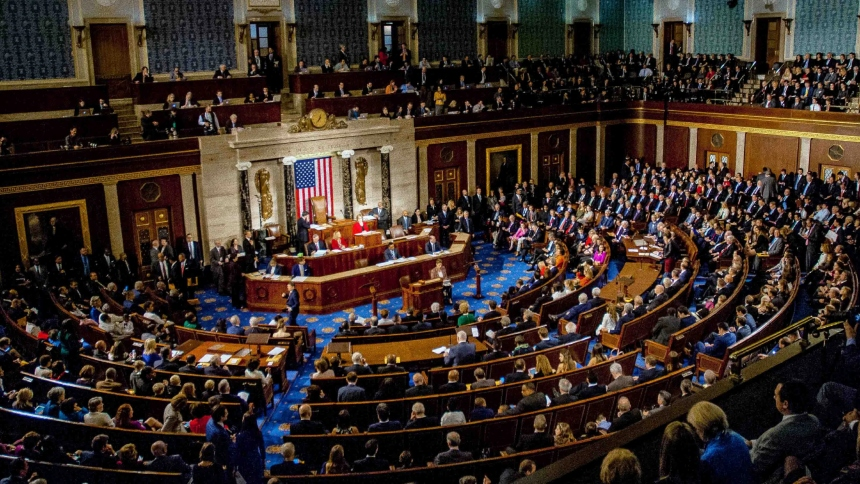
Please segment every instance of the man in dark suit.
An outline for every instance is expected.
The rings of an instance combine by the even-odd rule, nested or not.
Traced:
[[[478,319],[481,320],[488,320],[497,318],[502,315],[497,310],[497,302],[491,299],[488,303],[488,312]]]
[[[541,410],[546,408],[548,404],[545,394],[536,391],[534,383],[530,382],[522,384],[522,399],[517,404],[512,412],[518,414]]]
[[[103,433],[93,438],[91,446],[91,450],[81,452],[79,463],[82,465],[107,469],[117,469],[117,459],[116,455],[109,444],[109,437]],[[25,479],[19,482],[26,482]]]
[[[349,91],[345,89],[345,86],[343,82],[340,82],[338,88],[335,90],[334,95],[336,97],[348,97],[351,95]]]
[[[312,414],[312,409],[310,405],[304,404],[299,407],[300,421],[291,425],[290,430],[290,435],[322,435],[326,433],[326,431],[322,423],[311,420]]]
[[[204,264],[203,261],[203,253],[201,244],[193,239],[193,235],[190,233],[186,235],[186,241],[183,250],[186,256],[189,265],[197,270],[202,270]]]
[[[307,99],[320,99],[325,97],[325,94],[321,90],[317,84],[314,84],[312,91],[308,93],[308,95]]]
[[[178,369],[179,372],[183,373],[202,374],[202,370],[197,367],[196,362],[196,358],[193,354],[189,354],[185,360],[186,364]],[[162,369],[163,371],[163,364]]]
[[[300,218],[297,222],[297,235],[298,245],[297,249],[300,251],[304,249],[309,240],[310,221],[310,217],[308,211],[303,211]]]
[[[367,397],[364,388],[357,386],[358,375],[354,372],[349,372],[346,377],[347,385],[339,389],[337,393],[337,402],[358,402],[367,400]]]
[[[425,253],[432,254],[441,251],[442,249],[441,245],[437,242],[435,236],[431,235],[428,242],[425,245]]]
[[[713,339],[713,343],[706,343],[700,340],[697,344],[697,351],[719,359],[723,358],[729,346],[735,343],[736,339],[735,333],[729,331],[728,323],[724,322],[719,322],[716,335],[712,335]]]
[[[605,394],[607,391],[605,386],[599,384],[597,374],[593,371],[589,371],[587,377],[587,386],[581,389],[576,395],[579,400],[582,400]]]
[[[379,229],[383,231],[387,231],[390,227],[391,223],[391,216],[389,211],[384,207],[381,201],[377,203],[377,207],[371,210],[369,214],[377,219],[377,225]]]
[[[581,292],[578,297],[579,304],[578,304],[562,314],[548,316],[551,320],[556,322],[562,319],[573,322],[577,321],[580,314],[590,309],[590,307],[587,294]]]
[[[663,371],[656,367],[658,362],[656,357],[650,355],[645,358],[645,369],[641,370],[637,379],[637,383],[642,383],[658,378],[663,375]]]
[[[297,326],[297,319],[300,309],[300,303],[298,291],[297,291],[293,282],[289,282],[287,287],[289,292],[286,294],[282,294],[283,298],[287,299],[286,304],[286,309],[289,314],[289,326]]]
[[[194,277],[195,272],[186,259],[184,253],[180,253],[178,256],[178,260],[173,264],[171,271],[171,281],[178,290],[182,292],[183,296],[186,300],[190,298],[188,283],[188,277]]]
[[[652,340],[661,345],[666,345],[673,333],[679,331],[680,327],[680,320],[677,316],[677,312],[675,308],[668,308],[665,316],[658,319],[652,331]]]
[[[474,233],[474,224],[471,218],[468,210],[464,210],[462,216],[459,221],[459,232],[470,234]]]
[[[668,297],[665,293],[665,289],[663,285],[659,284],[654,288],[654,296],[647,306],[646,308],[648,312],[652,311],[659,306],[667,301]]]
[[[352,472],[360,473],[367,472],[385,471],[389,470],[389,464],[387,460],[381,458],[377,458],[378,447],[378,441],[375,439],[370,439],[365,443],[366,454],[365,458],[355,461],[352,468]]]
[[[327,248],[326,242],[320,239],[319,235],[315,233],[313,236],[313,241],[307,245],[306,250],[307,248],[307,254],[310,255],[318,251],[322,250],[326,250]]]
[[[368,433],[396,431],[402,430],[403,427],[399,421],[390,421],[390,410],[386,403],[381,403],[377,405],[376,411],[378,419],[378,423],[371,424],[368,428]]]
[[[558,344],[561,345],[567,344],[582,339],[582,336],[576,333],[576,322],[568,322],[564,327],[566,334],[557,337]]]
[[[457,334],[457,344],[451,347],[445,352],[444,361],[444,366],[457,366],[474,362],[475,360],[476,348],[474,344],[466,342],[468,338],[466,331],[459,331]]]
[[[389,242],[388,246],[384,253],[384,261],[392,261],[402,258],[399,252],[396,248],[394,242]]]
[[[538,329],[538,335],[541,341],[534,345],[534,351],[538,351],[551,348],[556,346],[559,344],[558,340],[550,338],[547,327],[542,327]]]
[[[542,413],[535,417],[533,424],[534,433],[528,434],[523,434],[516,446],[517,452],[521,452],[526,451],[551,447],[554,445],[554,439],[547,430],[547,423],[546,418]]]
[[[377,369],[376,374],[398,373],[402,373],[406,371],[403,367],[397,366],[397,356],[392,354],[385,356],[385,361],[386,365],[381,367]]]
[[[642,415],[639,409],[635,409],[631,408],[631,403],[627,397],[619,397],[617,406],[618,412],[609,429],[609,432],[616,432],[628,427],[642,420]]]
[[[151,449],[154,459],[145,464],[146,470],[152,472],[179,473],[185,476],[190,476],[191,472],[191,467],[178,455],[167,455],[168,447],[166,443],[160,440],[155,442],[151,445]]]
[[[576,396],[571,394],[572,385],[569,380],[565,378],[561,378],[558,383],[559,390],[558,395],[554,396],[551,400],[551,405],[554,406],[562,405],[573,402],[579,400]]]
[[[348,373],[351,372],[356,373],[356,375],[366,375],[373,374],[373,371],[371,367],[367,365],[367,363],[362,354],[358,352],[354,352],[352,356],[352,362],[353,364],[344,368],[344,371]]]
[[[454,227],[456,216],[454,212],[448,209],[446,204],[442,204],[442,211],[438,213],[440,241],[444,248],[450,244],[448,236],[454,229]]]
[[[438,466],[446,464],[465,462],[473,460],[473,455],[469,452],[459,451],[460,439],[460,435],[456,432],[449,432],[446,436],[446,442],[449,450],[438,454],[434,459],[434,464]]]
[[[504,383],[512,383],[526,381],[530,379],[529,375],[526,371],[525,365],[525,361],[520,358],[515,361],[514,372],[506,375],[504,378]]]
[[[465,384],[459,381],[459,372],[456,370],[450,370],[448,373],[448,382],[440,386],[438,390],[439,394],[451,393],[465,391],[467,389]]]
[[[278,275],[282,275],[283,271],[283,267],[277,263],[277,259],[272,258],[269,264],[265,270],[265,274],[273,276]]]
[[[407,210],[404,210],[401,217],[397,220],[397,224],[403,228],[404,233],[408,234],[410,228],[412,224],[412,217]]]
[[[230,73],[225,64],[221,64],[218,70],[216,70],[213,76],[213,79],[228,79],[232,77]]]
[[[405,396],[408,398],[412,397],[432,395],[433,393],[433,388],[426,384],[425,379],[423,375],[419,373],[415,373],[413,376],[413,386],[405,391]]]

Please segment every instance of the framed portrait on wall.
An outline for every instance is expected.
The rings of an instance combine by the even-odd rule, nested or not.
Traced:
[[[503,188],[505,194],[511,194],[515,185],[522,180],[522,145],[509,145],[507,146],[495,147],[486,149],[486,187],[487,193],[495,192],[499,187]]]
[[[92,251],[86,201],[82,199],[62,202],[14,208],[21,259],[28,268],[32,257],[52,259],[59,255],[69,258],[79,251],[80,247],[85,247]]]
[[[821,164],[821,180],[826,181],[828,177],[832,175],[836,177],[838,182],[838,178],[840,178],[839,174],[842,173],[849,178],[853,177],[852,176],[851,168],[846,166],[835,165],[827,164]]]

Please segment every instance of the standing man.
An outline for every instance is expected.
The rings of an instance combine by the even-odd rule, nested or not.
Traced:
[[[412,218],[407,210],[402,211],[402,217],[398,221],[399,225],[403,227],[404,232],[408,234],[410,228],[412,224]]]
[[[384,232],[388,231],[390,227],[391,223],[391,219],[390,214],[384,207],[381,201],[377,203],[377,207],[371,210],[370,215],[377,219],[377,224],[378,228]]]
[[[289,314],[289,326],[297,326],[297,319],[300,309],[299,295],[293,282],[289,282],[288,287],[289,293],[282,294],[283,298],[287,299],[286,306],[286,310]]]
[[[199,242],[193,241],[193,235],[190,233],[186,235],[186,244],[185,251],[187,260],[190,266],[191,266],[196,270],[202,270],[204,264],[203,263],[202,249]]]
[[[227,255],[226,249],[222,247],[222,244],[220,240],[215,240],[215,246],[210,251],[210,266],[215,287],[220,295],[228,295],[227,278],[224,272],[224,265]]]
[[[297,222],[297,234],[298,246],[297,248],[300,253],[304,249],[307,244],[309,240],[310,218],[308,211],[303,211],[300,218]]]
[[[267,84],[270,91],[274,94],[280,94],[283,87],[283,69],[281,56],[275,53],[273,48],[269,46],[266,59],[267,67]]]
[[[243,266],[243,272],[246,273],[254,272],[258,261],[257,257],[258,253],[250,230],[246,230],[244,233],[244,238],[242,243],[244,255]]]
[[[186,259],[184,253],[179,253],[177,262],[174,263],[172,269],[172,281],[177,290],[182,292],[183,297],[186,301],[189,299],[187,279],[193,276],[191,266]]]

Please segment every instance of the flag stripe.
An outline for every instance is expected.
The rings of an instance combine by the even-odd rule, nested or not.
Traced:
[[[332,174],[332,161],[331,157],[313,159],[297,161],[295,165],[297,213],[299,217],[303,211],[310,211],[309,199],[318,196],[326,196],[327,204],[327,211],[329,216],[334,216]]]

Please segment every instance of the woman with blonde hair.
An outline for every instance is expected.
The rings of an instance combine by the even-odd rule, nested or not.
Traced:
[[[13,409],[30,413],[34,412],[34,407],[32,403],[33,395],[32,389],[25,387],[18,391],[15,396],[15,401],[12,405]]]
[[[350,245],[344,240],[343,241],[342,235],[340,231],[335,231],[332,236],[330,245],[332,250],[342,250]]]
[[[332,447],[327,461],[323,466],[321,474],[327,475],[336,474],[345,474],[350,472],[350,466],[345,458],[343,446],[338,444]]]
[[[687,414],[687,421],[698,436],[700,441],[704,444],[704,451],[701,455],[701,475],[703,482],[714,484],[753,484],[753,470],[749,450],[743,437],[729,429],[727,417],[721,408],[711,402],[703,401],[694,405]]]
[[[618,448],[609,452],[603,460],[600,469],[600,480],[602,484],[640,484],[642,471],[638,460],[632,452],[626,449]]]
[[[541,354],[536,356],[535,371],[534,378],[539,378],[551,375],[555,373],[552,367],[548,358],[544,355]]]
[[[557,446],[568,444],[576,441],[576,439],[569,424],[565,422],[559,422],[556,427],[554,433],[554,445]]]
[[[272,335],[273,338],[285,338],[290,337],[290,332],[286,328],[286,319],[279,316],[277,319],[276,328],[275,332]]]
[[[470,308],[468,302],[463,301],[459,305],[458,309],[461,314],[458,319],[457,323],[457,327],[476,322],[477,320],[474,314],[470,313]]]
[[[312,379],[319,378],[332,378],[335,376],[333,371],[330,369],[328,360],[322,359],[317,359],[314,363],[315,372],[311,376]]]
[[[592,349],[588,363],[586,366],[590,367],[606,361],[608,359],[606,355],[604,346],[600,343],[596,343]]]
[[[157,341],[153,338],[148,338],[144,343],[144,349],[141,358],[147,366],[156,367],[162,359],[157,350]]]
[[[575,360],[571,357],[570,352],[568,348],[561,348],[559,355],[559,363],[555,373],[563,373],[567,372],[572,371],[577,368],[577,364]]]
[[[610,301],[607,305],[606,312],[601,322],[596,331],[596,335],[599,336],[603,331],[610,332],[615,330],[618,320],[618,308],[616,304]]]

